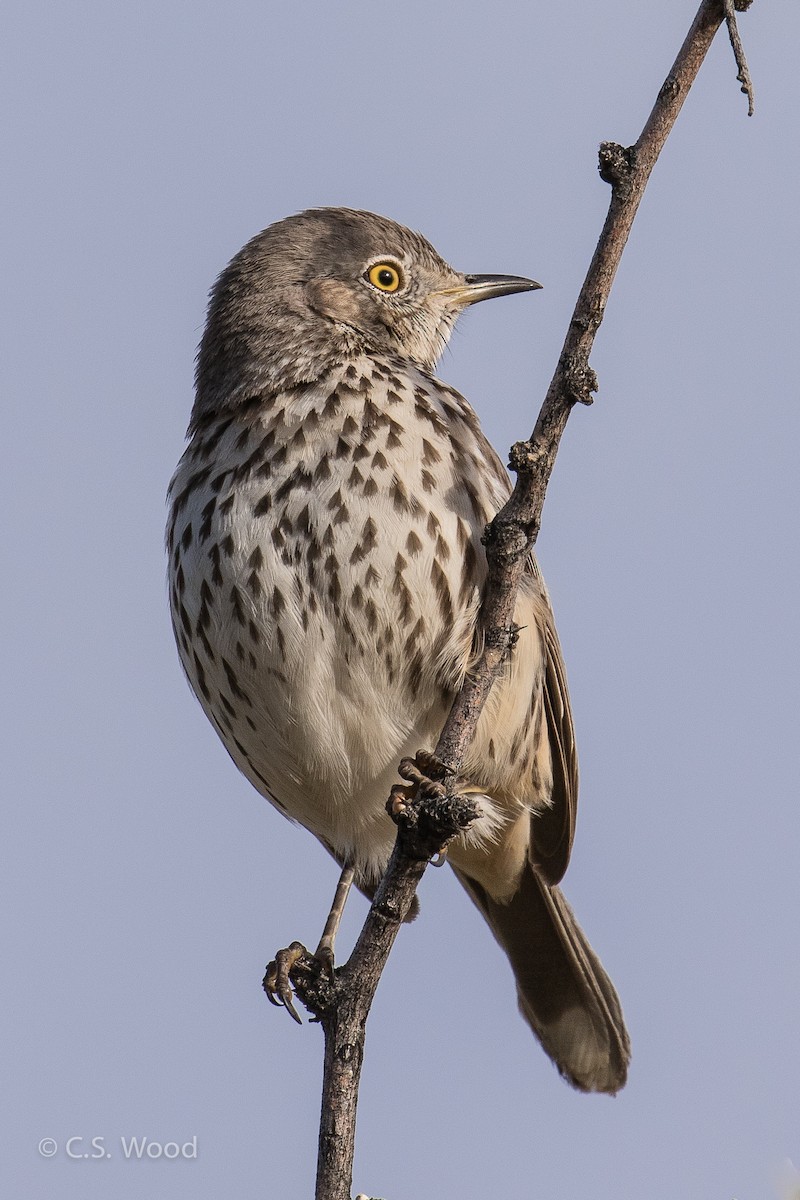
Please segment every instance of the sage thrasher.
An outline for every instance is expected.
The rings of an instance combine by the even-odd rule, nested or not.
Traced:
[[[270,803],[314,834],[368,895],[386,866],[396,831],[384,807],[401,758],[435,744],[456,689],[474,657],[476,616],[487,570],[480,535],[511,490],[507,474],[466,399],[432,374],[460,312],[475,301],[539,287],[517,276],[460,274],[445,263],[425,238],[383,217],[332,207],[289,217],[258,234],[237,254],[215,284],[198,358],[189,444],[172,481],[167,539],[172,616],[181,660],[197,697],[237,766]],[[518,644],[482,715],[462,772],[482,814],[467,834],[449,846],[449,862],[511,961],[522,1014],[564,1076],[581,1090],[616,1092],[626,1080],[629,1044],[616,992],[557,886],[569,861],[576,812],[577,762],[564,665],[544,582],[532,558],[517,601]]]

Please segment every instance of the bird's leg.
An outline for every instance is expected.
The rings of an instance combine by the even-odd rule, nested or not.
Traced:
[[[334,944],[347,898],[354,878],[354,868],[346,865],[342,870],[333,901],[317,950],[313,957],[299,941],[292,942],[289,947],[277,952],[273,961],[269,963],[262,983],[269,1001],[277,1006],[283,1006],[298,1023],[302,1023],[293,1003],[292,971],[301,962],[306,971],[318,977],[323,972],[329,980],[333,978]],[[300,993],[302,999],[305,988]]]
[[[334,953],[334,941],[339,928],[345,905],[354,877],[354,867],[345,865],[342,870],[330,911],[321,938],[314,956],[317,960],[321,962],[329,977],[333,976]]]

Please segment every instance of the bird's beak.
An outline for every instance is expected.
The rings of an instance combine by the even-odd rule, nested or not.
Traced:
[[[438,294],[450,297],[454,306],[461,309],[480,301],[509,294],[540,289],[542,285],[530,279],[516,276],[484,274],[485,275],[465,275],[463,283],[450,288],[442,289]]]

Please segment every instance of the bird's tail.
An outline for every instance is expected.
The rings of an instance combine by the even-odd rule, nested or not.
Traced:
[[[625,1084],[630,1053],[630,1045],[617,993],[558,887],[545,884],[528,864],[517,892],[508,904],[493,900],[483,887],[456,869],[456,874],[488,922],[496,938],[508,956],[516,978],[519,1009],[564,1078],[580,1091],[615,1093]]]

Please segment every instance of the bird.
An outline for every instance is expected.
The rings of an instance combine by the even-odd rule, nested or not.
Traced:
[[[402,758],[435,743],[455,695],[479,650],[476,626],[487,569],[481,534],[510,494],[510,478],[466,398],[433,374],[459,315],[475,302],[539,288],[523,276],[464,274],[450,267],[425,237],[381,215],[342,207],[321,207],[290,215],[259,232],[233,257],[212,288],[196,364],[195,395],[185,450],[168,489],[168,592],[179,657],[192,689],[238,769],[283,815],[313,833],[361,890],[371,896],[387,864],[396,832],[385,806]],[[625,1084],[631,1048],[617,992],[559,888],[572,849],[578,789],[577,757],[565,668],[548,593],[535,558],[530,555],[516,603],[517,644],[483,711],[461,775],[480,815],[448,848],[448,861],[511,963],[520,1012],[564,1078],[580,1091],[615,1093]]]

